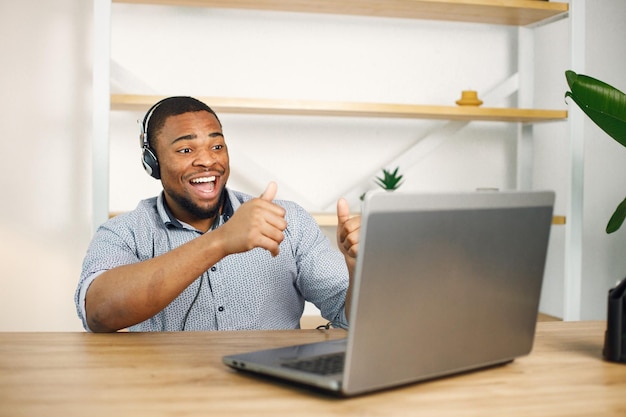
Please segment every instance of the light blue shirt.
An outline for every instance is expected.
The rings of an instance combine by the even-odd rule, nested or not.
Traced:
[[[306,300],[311,302],[320,309],[322,316],[336,327],[348,328],[345,313],[345,299],[349,281],[347,268],[342,254],[333,246],[307,211],[293,202],[274,200],[285,209],[288,226],[284,233],[285,238],[280,245],[280,254],[274,258],[267,250],[258,248],[244,253],[227,256],[207,270],[166,307],[151,318],[128,329],[134,331],[222,330],[273,329],[298,329]],[[203,233],[173,218],[166,207],[162,195],[141,201],[135,210],[115,217],[99,227],[87,251],[75,296],[77,312],[86,330],[85,297],[88,287],[102,272],[119,266],[143,261],[161,255],[199,236]],[[254,197],[228,189],[228,198],[226,207],[217,227],[223,225],[241,205]]]

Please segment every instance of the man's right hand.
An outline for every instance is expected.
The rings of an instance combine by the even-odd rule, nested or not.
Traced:
[[[277,186],[276,182],[270,182],[261,196],[245,203],[236,211],[231,219],[223,226],[211,233],[223,233],[224,248],[228,254],[245,252],[255,248],[262,248],[267,250],[274,256],[279,255],[279,246],[284,238],[284,231],[288,225],[285,219],[285,209],[272,202],[277,192]]]

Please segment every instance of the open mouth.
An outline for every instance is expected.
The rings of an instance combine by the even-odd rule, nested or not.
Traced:
[[[216,176],[209,176],[205,177],[201,177],[193,179],[190,182],[196,190],[206,193],[210,193],[215,190],[216,180]]]

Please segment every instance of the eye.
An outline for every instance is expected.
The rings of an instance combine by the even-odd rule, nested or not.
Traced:
[[[179,150],[176,152],[183,154],[187,154],[191,152],[191,149],[189,148],[184,148]]]
[[[214,145],[213,148],[213,150],[220,150],[224,148],[224,145],[220,144],[216,145]]]

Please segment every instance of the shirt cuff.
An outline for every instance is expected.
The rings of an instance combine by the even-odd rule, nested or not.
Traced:
[[[348,329],[349,325],[348,320],[346,315],[345,306],[341,311],[337,319],[333,324],[334,327],[336,327],[344,329]]]
[[[85,305],[86,295],[88,289],[94,280],[103,273],[106,271],[99,271],[94,273],[85,279],[82,284],[79,294],[78,305],[80,317],[81,318],[84,329],[89,332],[92,332],[87,323],[86,314],[86,309]]]

